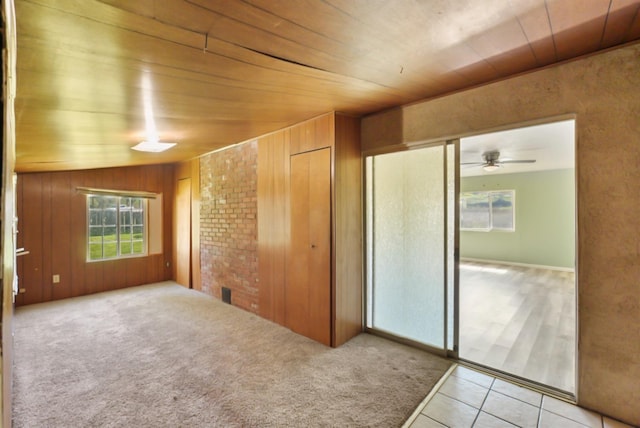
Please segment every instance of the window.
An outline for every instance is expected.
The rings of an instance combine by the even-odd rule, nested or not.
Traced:
[[[460,230],[488,231],[495,230],[508,231],[515,231],[515,212],[514,208],[515,198],[515,190],[501,190],[499,191],[488,191],[462,192],[460,196]]]
[[[146,239],[147,199],[127,196],[116,196],[88,195],[88,260],[92,261],[143,255],[147,253]]]

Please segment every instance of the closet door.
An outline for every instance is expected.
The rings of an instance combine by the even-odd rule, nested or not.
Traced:
[[[287,276],[285,306],[286,326],[293,331],[330,346],[331,338],[331,188],[331,149],[327,148],[291,156],[290,173],[290,237],[287,256]]]

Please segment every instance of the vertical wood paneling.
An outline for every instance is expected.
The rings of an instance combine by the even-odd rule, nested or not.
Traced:
[[[42,267],[39,287],[42,289],[42,301],[48,301],[53,299],[53,288],[51,283],[51,279],[53,262],[50,253],[53,244],[52,235],[53,224],[51,220],[52,204],[51,182],[53,173],[47,173],[42,175],[40,192],[41,204],[41,217],[36,219],[41,223],[42,243],[41,241],[42,261]],[[25,205],[25,210],[30,204],[30,200],[25,198],[23,201]],[[25,224],[24,227],[27,228],[31,226]]]
[[[153,260],[152,258],[148,257],[133,257],[126,260],[126,279],[125,286],[130,287],[147,283],[149,282],[147,279],[147,264]]]
[[[278,209],[284,209],[283,224],[281,225],[283,229],[283,233],[280,237],[282,246],[282,271],[277,273],[283,278],[280,280],[281,288],[277,290],[275,304],[275,320],[283,325],[286,323],[286,309],[287,251],[291,238],[291,203],[290,198],[291,176],[291,161],[290,163],[292,134],[290,129],[284,130],[284,138],[283,157],[282,161],[283,167],[282,172],[283,176],[282,185],[282,206]]]
[[[362,331],[363,273],[363,252],[362,165],[360,145],[360,119],[335,114],[336,139],[335,143],[334,212],[334,267],[335,277],[333,286],[334,328],[333,346],[339,346],[358,334]]]
[[[38,244],[44,240],[43,232],[42,215],[43,211],[42,200],[42,175],[20,177],[18,181],[21,192],[21,197],[18,201],[18,214],[20,215],[18,223],[21,240],[20,245],[30,253],[17,259],[18,266],[22,268],[19,278],[19,288],[25,289],[25,293],[20,294],[23,304],[39,303],[43,298],[43,247]],[[25,207],[24,201],[31,201]]]
[[[113,169],[67,172],[20,174],[18,179],[20,184],[19,211],[20,240],[31,253],[18,259],[23,273],[19,279],[21,288],[26,288],[27,292],[16,301],[17,305],[42,302],[143,284],[148,282],[170,279],[171,273],[164,264],[171,260],[172,246],[171,230],[173,187],[173,166],[162,166],[118,168]],[[78,186],[128,190],[143,190],[162,193],[164,202],[163,224],[164,254],[151,256],[87,263],[86,258],[87,221],[86,216],[86,197],[76,192]],[[55,274],[60,274],[60,283],[54,285],[51,277]]]
[[[177,261],[176,272],[176,282],[185,287],[190,288],[191,284],[191,186],[192,178],[180,178],[177,183],[176,202],[176,257]]]
[[[301,123],[289,128],[290,136],[290,154],[293,155],[331,146],[333,143],[332,124],[333,114],[327,114]]]
[[[312,149],[316,149],[333,146],[334,140],[334,122],[332,113],[327,115],[321,116],[311,122],[315,125],[315,133],[312,144],[307,145]]]
[[[73,173],[53,173],[51,176],[51,222],[53,226],[51,230],[52,244],[48,252],[52,262],[52,271],[50,276],[45,276],[44,281],[45,284],[49,283],[52,287],[52,294],[54,299],[60,299],[72,296],[71,277],[71,257],[72,251],[71,238],[71,223],[69,214],[71,209],[71,205],[70,178]],[[55,284],[52,282],[52,275],[60,275],[60,282]]]
[[[290,205],[291,219],[291,237],[288,247],[286,289],[286,326],[290,329],[327,345],[331,343],[331,148],[299,154],[291,157]]]
[[[173,189],[177,190],[175,204],[173,211],[175,220],[173,230],[174,244],[173,277],[178,283],[202,291],[201,266],[200,233],[200,159],[178,163],[175,167],[175,181]],[[183,180],[190,180],[190,185],[187,193],[180,193],[180,186],[184,184]],[[184,247],[181,252],[177,249],[180,245]],[[189,281],[184,280],[188,277]]]
[[[87,236],[86,197],[78,192],[74,192],[74,189],[70,189],[70,198],[71,196],[70,211],[71,222],[70,226],[71,246],[70,251],[72,251],[70,277],[71,275],[71,295],[77,297],[88,293],[85,289],[87,284],[85,267],[86,263],[87,247],[86,242]],[[84,171],[72,173],[72,182],[76,182],[80,185],[86,185],[87,177]]]
[[[172,260],[173,262],[173,221],[174,199],[175,195],[174,186],[174,165],[164,165],[162,171],[162,187],[164,196],[163,201],[164,206],[163,221],[164,230],[163,235],[164,246],[162,267],[163,279],[169,279],[174,278]]]
[[[259,306],[261,316],[280,324],[284,324],[285,276],[285,246],[288,207],[287,200],[287,182],[289,153],[288,148],[288,129],[269,135],[258,140],[258,230]]]
[[[309,179],[308,185],[309,210],[308,214],[309,238],[307,249],[309,253],[308,282],[310,291],[309,300],[309,336],[327,345],[331,345],[332,329],[332,303],[332,235],[331,231],[332,217],[331,189],[332,185],[332,151],[329,147],[298,156],[310,156],[308,168]],[[292,216],[291,222],[292,234],[295,227],[295,222]],[[290,203],[293,207],[293,190]]]
[[[287,130],[289,134],[291,139],[290,148],[290,153],[293,155],[302,152],[301,146],[303,146],[303,141],[304,135],[302,132],[302,125],[296,125]]]
[[[112,260],[96,262],[93,263],[100,263],[103,265],[104,273],[104,285],[105,291],[121,289],[126,287],[126,260],[120,260],[118,261]]]
[[[331,113],[260,138],[258,142],[258,242],[260,315],[275,322],[337,347],[359,333],[362,328],[362,254],[361,161],[359,141],[359,119]],[[320,235],[309,236],[305,244],[298,241],[300,230],[292,234],[292,229],[300,210],[305,211],[304,203],[291,204],[291,192],[300,187],[322,185],[322,174],[308,171],[309,176],[291,176],[302,172],[304,168],[293,171],[289,169],[294,159],[306,159],[300,153],[309,155],[324,151],[317,148],[335,146],[334,160],[328,150],[327,172],[331,180],[333,200],[327,200],[324,205],[330,210],[333,230]],[[330,264],[307,277],[301,266],[309,265],[306,245],[311,245],[309,240],[319,240],[325,238],[331,243]],[[311,295],[316,292],[329,293],[329,306],[321,307]],[[328,274],[326,287],[304,287],[307,283]],[[320,313],[329,314],[330,318],[323,323],[314,323],[307,319],[311,316],[318,318]],[[331,334],[328,340],[320,338],[327,330]],[[309,233],[316,233],[321,229],[311,227]]]
[[[191,160],[191,241],[192,245],[191,254],[191,271],[192,288],[200,291],[202,289],[201,276],[201,269],[200,265],[201,261],[200,250],[200,166],[199,159]]]

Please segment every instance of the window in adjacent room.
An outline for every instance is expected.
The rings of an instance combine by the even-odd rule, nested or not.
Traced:
[[[87,195],[88,205],[88,260],[93,261],[126,257],[147,255],[147,199],[128,196],[94,195]]]
[[[498,191],[485,191],[463,192],[460,195],[460,230],[483,231],[490,231],[494,230],[505,231],[515,231],[515,190],[500,190]]]

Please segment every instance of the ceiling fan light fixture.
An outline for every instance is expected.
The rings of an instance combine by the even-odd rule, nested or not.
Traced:
[[[500,167],[500,165],[491,163],[493,164],[488,164],[484,166],[483,165],[483,170],[487,172],[493,172],[499,169]]]
[[[178,143],[172,143],[147,141],[143,141],[136,145],[131,148],[138,151],[158,153],[170,149]]]

